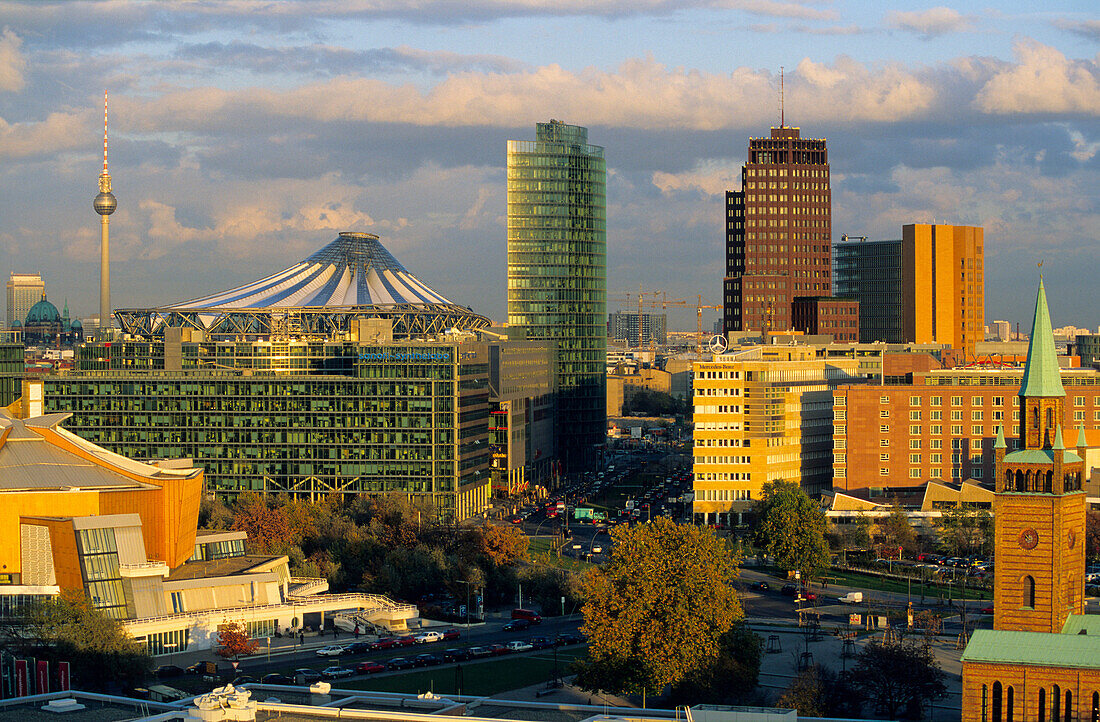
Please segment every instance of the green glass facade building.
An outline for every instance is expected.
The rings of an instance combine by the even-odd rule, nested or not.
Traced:
[[[443,519],[461,520],[488,507],[490,489],[488,344],[477,342],[400,342],[378,345],[348,341],[309,340],[226,342],[140,340],[88,345],[81,349],[77,371],[44,377],[47,410],[73,413],[65,428],[118,454],[141,460],[188,457],[204,468],[208,489],[224,497],[248,490],[313,498],[329,494],[402,494],[431,500]]]
[[[532,339],[553,340],[558,346],[556,370],[558,454],[570,471],[592,467],[606,438],[606,164],[603,147],[588,145],[586,128],[553,121],[537,124],[535,141],[507,141],[507,171],[508,323]]]

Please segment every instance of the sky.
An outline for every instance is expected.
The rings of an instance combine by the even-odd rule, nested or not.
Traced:
[[[609,311],[639,289],[720,306],[724,264],[724,190],[737,189],[748,142],[779,123],[779,68],[784,68],[785,122],[828,142],[833,191],[833,233],[893,240],[906,223],[937,221],[985,227],[987,317],[1029,326],[1041,260],[1054,325],[1100,326],[1100,14],[1094,0],[940,4],[834,0],[193,0],[186,2],[0,2],[0,272],[42,272],[51,301],[85,318],[98,312],[99,219],[91,208],[101,167],[103,91],[110,96],[110,169],[119,210],[111,217],[112,301],[114,308],[150,307],[223,290],[288,267],[347,230],[373,232],[408,269],[446,297],[502,322],[506,308],[505,141],[534,138],[534,125],[552,118],[589,127],[589,141],[607,149]],[[695,310],[670,309],[670,328],[695,328]]]

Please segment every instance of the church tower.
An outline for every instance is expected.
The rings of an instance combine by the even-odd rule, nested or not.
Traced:
[[[1063,432],[1065,392],[1062,383],[1043,283],[1040,278],[1027,360],[1018,399],[1019,439],[1015,451],[1008,452],[1002,428],[998,430],[995,446],[996,490],[994,506],[996,537],[994,630],[1060,633],[1068,614],[1083,614],[1085,554],[1085,494],[1082,486],[1083,458],[1064,447]]]

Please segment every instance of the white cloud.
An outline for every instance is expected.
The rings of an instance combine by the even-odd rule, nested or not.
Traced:
[[[1088,38],[1095,40],[1100,40],[1100,20],[1078,20],[1060,19],[1053,22],[1053,25],[1058,28]]]
[[[962,14],[951,8],[941,6],[922,11],[890,11],[885,17],[885,22],[887,26],[916,33],[923,36],[927,39],[950,33],[965,31],[971,29],[974,23],[974,18]]]
[[[61,151],[80,147],[87,148],[91,139],[88,133],[88,123],[94,114],[90,111],[78,113],[52,113],[43,121],[10,124],[0,117],[0,158],[9,159],[51,155]]]
[[[742,161],[718,160],[711,159],[700,162],[690,171],[675,173],[656,171],[652,174],[652,184],[666,194],[685,191],[696,191],[713,196],[722,196],[726,190],[737,190],[740,186],[740,165]]]
[[[1046,113],[1053,114],[1100,114],[1100,65],[1097,61],[1069,59],[1057,49],[1032,41],[1020,41],[1014,47],[1017,63],[1004,66],[987,79],[974,100],[975,106],[983,112],[995,114]]]
[[[0,34],[0,91],[21,91],[25,85],[24,75],[26,70],[26,61],[22,54],[21,49],[22,39],[7,27]]]

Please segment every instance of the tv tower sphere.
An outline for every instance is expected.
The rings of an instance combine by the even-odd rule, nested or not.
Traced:
[[[93,203],[94,210],[101,216],[108,216],[114,213],[117,207],[117,202],[115,196],[109,189],[105,191],[101,190],[96,196]]]

